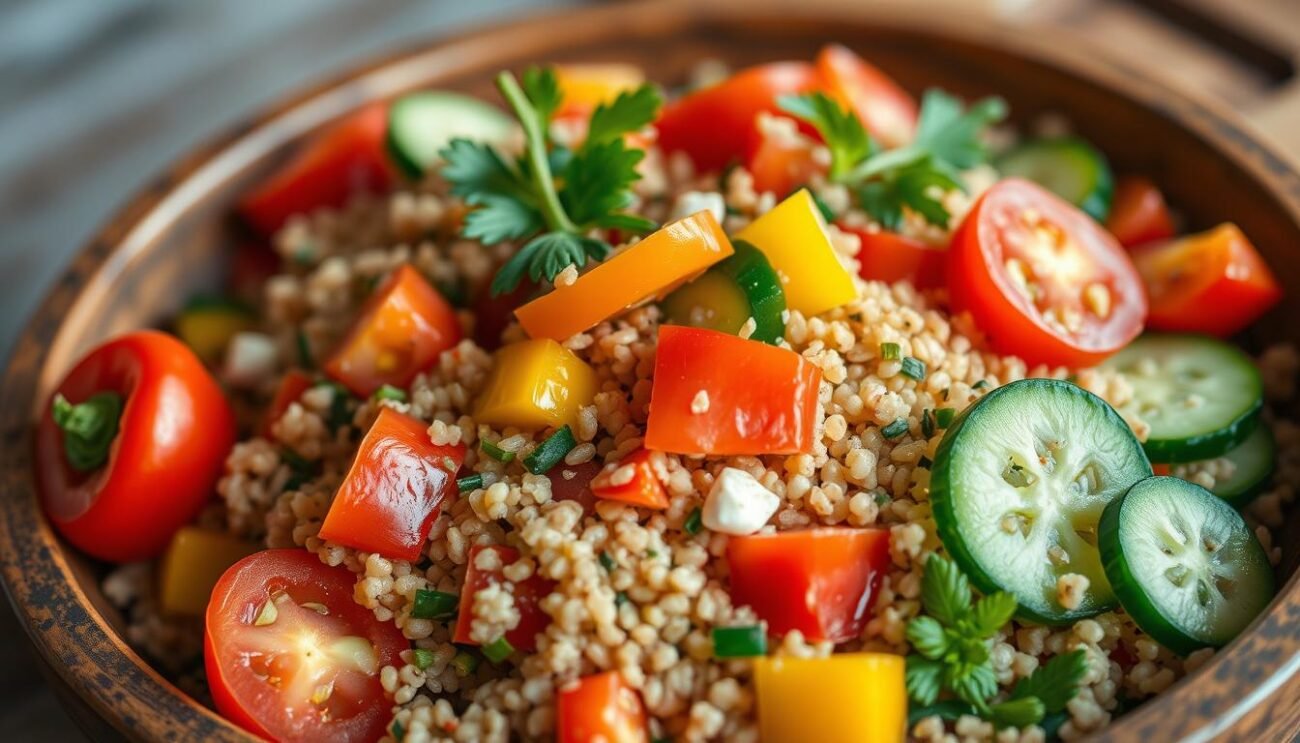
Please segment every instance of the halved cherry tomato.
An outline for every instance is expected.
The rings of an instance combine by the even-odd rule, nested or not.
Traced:
[[[881,529],[832,528],[828,527],[730,538],[727,548],[731,598],[736,605],[749,605],[768,626],[769,632],[779,636],[798,628],[808,640],[842,642],[857,637],[865,625],[873,599],[890,564],[889,531]]]
[[[411,645],[393,622],[381,622],[353,599],[356,576],[345,568],[325,565],[312,553],[294,548],[261,551],[236,563],[218,581],[207,609],[205,628],[205,663],[207,678],[218,712],[239,726],[267,740],[368,743],[381,737],[392,712],[379,678],[381,667],[402,664],[399,654]]]
[[[998,352],[1020,356],[1027,363],[1081,367],[1094,365],[1129,343],[1141,331],[1148,306],[1136,268],[1114,238],[1086,214],[1038,185],[1022,179],[1006,179],[982,194],[954,235],[949,251],[948,282],[953,310],[969,312]]]
[[[455,493],[455,475],[463,463],[466,450],[464,445],[435,445],[430,440],[426,423],[384,406],[364,438],[350,469],[334,498],[319,533],[320,538],[368,552],[376,552],[386,557],[414,561],[422,553],[432,524],[444,500]]]
[[[591,490],[596,497],[653,509],[665,509],[669,504],[667,492],[657,476],[652,461],[656,454],[646,449],[639,449],[615,463],[606,466],[591,482]]]
[[[456,345],[461,340],[461,330],[453,307],[410,264],[402,264],[369,298],[346,336],[325,364],[324,369],[330,377],[341,382],[357,395],[367,397],[385,383],[405,389],[418,373],[431,366],[442,352]]]
[[[707,329],[672,326],[660,326],[645,444],[648,449],[685,454],[735,455],[790,454],[811,451],[822,371],[793,351]]]
[[[1111,210],[1106,221],[1107,228],[1125,248],[1129,248],[1145,243],[1170,238],[1175,234],[1173,224],[1164,197],[1158,188],[1148,179],[1136,176],[1127,176],[1120,179],[1115,189]]]
[[[860,276],[865,279],[891,283],[909,281],[916,289],[933,289],[945,284],[948,254],[946,249],[933,246],[899,234],[882,230],[874,231],[838,224],[839,229],[856,234],[861,240],[861,250],[858,255]]]
[[[394,167],[389,162],[385,147],[388,117],[387,105],[373,104],[337,123],[320,134],[257,188],[245,196],[239,207],[241,215],[263,235],[274,234],[290,217],[322,208],[340,208],[353,196],[360,192],[384,193],[396,182]]]
[[[915,100],[887,75],[849,49],[839,44],[831,44],[822,48],[816,60],[816,67],[828,94],[853,111],[870,133],[889,147],[895,147],[910,141],[914,133],[918,116],[918,109]]]
[[[593,511],[596,499],[591,486],[592,480],[602,471],[602,465],[594,461],[590,461],[577,465],[561,465],[546,473],[552,484],[552,498],[556,500],[571,500],[582,506],[584,513],[589,514]]]
[[[1166,331],[1198,332],[1227,337],[1249,326],[1281,299],[1282,290],[1267,264],[1247,238],[1234,224],[1226,223],[1209,231],[1163,243],[1143,245],[1132,251],[1133,260],[1146,285],[1151,304],[1148,322],[1151,328]]]
[[[606,743],[640,743],[649,740],[644,707],[637,692],[624,682],[617,670],[579,678],[573,685],[560,689],[556,700],[556,743],[589,743],[597,740]]]
[[[539,607],[540,601],[554,590],[554,582],[535,573],[524,581],[513,583],[514,604],[520,615],[519,625],[505,633],[505,638],[516,651],[531,652],[537,648],[536,636],[545,631],[552,618]],[[478,565],[477,556],[484,551],[494,551],[502,568],[519,560],[519,552],[513,548],[497,545],[476,545],[470,549],[465,581],[461,591],[458,614],[453,641],[462,644],[480,644],[471,637],[474,594],[495,583],[506,582],[501,570],[482,570]]]
[[[91,351],[64,377],[41,418],[36,435],[36,476],[43,506],[54,525],[74,546],[97,558],[117,562],[141,561],[161,554],[178,528],[191,521],[212,495],[236,433],[235,417],[221,389],[192,351],[176,338],[156,331],[138,331],[115,338]],[[83,430],[88,414],[102,424],[94,465],[64,451],[71,436],[56,422],[53,410],[59,395],[75,408],[76,421],[69,426]],[[94,410],[94,396],[115,397],[121,404],[119,416]]]
[[[761,139],[756,123],[759,112],[778,113],[777,97],[811,91],[817,88],[819,80],[813,66],[803,62],[776,62],[746,69],[717,84],[692,92],[665,106],[656,125],[660,146],[666,152],[686,152],[699,172],[717,172],[733,161],[745,161],[757,148]]]
[[[771,192],[781,196],[788,194],[809,181],[813,174],[823,170],[814,160],[815,140],[801,136],[789,139],[760,135],[759,144],[745,165],[752,177],[755,190],[760,193]]]
[[[272,426],[285,414],[291,404],[298,401],[306,391],[313,386],[313,377],[302,371],[295,369],[286,373],[281,379],[276,392],[265,414],[259,432],[262,437],[269,440],[273,440]]]

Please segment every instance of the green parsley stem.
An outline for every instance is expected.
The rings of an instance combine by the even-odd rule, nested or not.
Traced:
[[[910,145],[880,153],[865,160],[837,180],[843,183],[861,183],[883,174],[924,160],[930,154],[923,148]]]
[[[524,130],[529,173],[537,193],[541,198],[540,208],[549,230],[576,233],[580,232],[564,210],[555,187],[549,164],[544,124],[513,75],[503,71],[497,78],[497,86],[517,116]]]

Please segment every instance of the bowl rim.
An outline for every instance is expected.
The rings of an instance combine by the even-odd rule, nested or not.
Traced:
[[[524,54],[545,56],[558,50],[553,41],[539,41],[538,29],[586,29],[576,43],[592,41],[596,29],[617,30],[631,24],[647,24],[654,33],[683,28],[722,28],[741,19],[831,21],[905,31],[995,49],[1092,84],[1153,111],[1228,158],[1273,196],[1292,222],[1300,226],[1300,169],[1291,157],[1277,152],[1227,105],[1142,72],[1058,30],[1034,27],[1032,37],[983,14],[962,11],[937,15],[899,3],[853,6],[819,0],[789,8],[776,0],[725,0],[713,4],[647,0],[542,13],[504,24],[486,24],[434,42],[417,42],[349,67],[295,93],[274,99],[245,120],[188,152],[135,194],[94,232],[42,298],[12,346],[0,390],[0,424],[4,437],[0,485],[0,545],[7,547],[0,574],[6,596],[43,663],[94,712],[126,736],[139,737],[141,721],[123,713],[122,705],[167,717],[155,728],[171,735],[238,740],[248,738],[241,730],[185,695],[131,649],[90,602],[38,504],[31,470],[30,437],[38,391],[65,370],[47,368],[46,359],[71,339],[58,337],[60,328],[112,288],[113,281],[213,185],[229,180],[296,138],[347,111],[421,85],[429,76],[419,71],[432,62],[446,74],[474,68],[478,49],[513,44]],[[1290,637],[1289,615],[1300,611],[1300,572],[1295,571],[1263,613],[1236,640],[1195,671],[1107,729],[1106,734],[1123,738],[1192,715],[1200,721],[1181,740],[1205,742],[1225,731],[1300,672],[1300,649],[1280,656],[1268,644],[1269,638]],[[1246,694],[1206,700],[1195,697],[1194,680],[1230,671],[1246,655],[1254,655],[1255,683]]]

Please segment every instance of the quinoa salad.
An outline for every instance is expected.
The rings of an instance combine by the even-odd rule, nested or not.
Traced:
[[[1104,153],[1057,120],[1013,129],[1002,99],[962,100],[935,88],[915,97],[850,49],[828,44],[813,61],[776,62],[736,71],[707,63],[681,88],[663,88],[627,64],[542,66],[498,76],[499,101],[426,90],[365,108],[321,131],[246,193],[237,208],[243,231],[221,293],[195,298],[163,327],[109,339],[68,372],[37,425],[37,475],[46,515],[71,545],[111,566],[102,584],[131,645],[187,693],[255,736],[282,741],[1072,741],[1091,735],[1201,666],[1272,601],[1280,549],[1273,543],[1300,478],[1300,426],[1274,413],[1295,398],[1300,353],[1285,344],[1251,354],[1232,341],[1282,298],[1280,285],[1246,235],[1232,223],[1193,232],[1143,173],[1113,173]]]

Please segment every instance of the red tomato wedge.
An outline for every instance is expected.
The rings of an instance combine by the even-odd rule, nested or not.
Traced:
[[[311,376],[297,369],[288,371],[282,378],[263,419],[259,432],[262,437],[269,440],[273,440],[272,426],[285,414],[291,404],[299,400],[302,396],[314,384]]]
[[[861,241],[861,250],[858,255],[860,276],[865,279],[890,283],[907,281],[920,290],[942,287],[945,283],[948,254],[946,249],[932,246],[900,234],[884,231],[869,231],[865,229],[837,224],[840,229],[858,236]]]
[[[1033,182],[1007,178],[982,194],[953,236],[947,278],[954,312],[969,312],[998,352],[1017,355],[1029,363],[1081,367],[1094,365],[1126,345],[1141,332],[1148,305],[1136,268],[1114,238],[1086,214]]]
[[[556,706],[556,743],[589,743],[595,741],[607,743],[642,743],[649,740],[644,707],[638,694],[623,681],[620,672],[611,671],[581,678],[572,685],[558,690]]]
[[[257,188],[245,196],[239,207],[240,214],[263,235],[273,234],[292,216],[320,209],[341,207],[353,196],[361,192],[384,193],[396,182],[395,172],[386,155],[385,142],[388,119],[387,105],[373,104],[330,127],[309,142],[286,163]]]
[[[75,407],[104,392],[119,396],[122,403],[116,429],[101,465],[84,472],[73,466],[65,450],[65,432],[55,420],[53,395],[39,421],[35,438],[36,478],[43,508],[57,530],[79,549],[95,557],[114,562],[132,562],[156,557],[166,548],[176,530],[193,519],[213,494],[236,435],[236,419],[219,385],[185,344],[170,335],[154,331],[138,331],[118,337],[92,350],[68,373],[55,392]]]
[[[394,623],[377,621],[372,612],[353,601],[356,576],[345,568],[323,565],[315,555],[299,548],[261,551],[236,563],[218,580],[207,609],[205,628],[205,667],[215,706],[223,716],[256,736],[275,741],[338,741],[348,743],[368,743],[381,737],[392,714],[378,675],[384,665],[403,665],[399,655],[411,645]]]
[[[730,594],[735,605],[750,605],[772,634],[781,635],[797,629],[809,640],[841,642],[856,638],[865,626],[873,599],[890,564],[889,531],[882,529],[864,529],[827,527],[730,538],[726,549],[730,577]]]
[[[1242,232],[1234,224],[1226,223],[1209,231],[1163,243],[1142,245],[1133,251],[1133,259],[1146,285],[1150,302],[1149,326],[1158,330],[1208,333],[1224,338],[1245,329],[1279,301],[1283,292],[1266,262]]]
[[[620,501],[632,505],[655,509],[666,509],[669,504],[667,492],[655,472],[653,461],[656,454],[646,449],[639,449],[618,462],[606,466],[591,482],[591,490],[597,498]]]
[[[808,452],[812,449],[822,371],[792,351],[712,330],[674,326],[660,327],[645,445],[648,449],[684,454],[734,455],[788,454]]]
[[[474,594],[495,583],[507,582],[500,569],[486,570],[479,567],[478,555],[485,551],[495,552],[500,568],[509,565],[519,560],[519,552],[513,548],[497,545],[476,545],[470,549],[465,581],[462,587],[453,641],[462,644],[480,644],[472,638],[472,625]],[[552,619],[539,606],[541,600],[554,590],[555,582],[534,574],[524,581],[512,584],[515,606],[520,615],[519,625],[505,633],[505,638],[515,650],[527,653],[536,650],[536,636],[544,631]]]
[[[914,99],[888,76],[845,46],[830,43],[821,50],[816,61],[816,69],[828,94],[853,111],[870,133],[889,147],[896,147],[911,140],[915,129],[919,110]]]
[[[463,465],[465,445],[439,446],[432,443],[427,432],[428,424],[387,407],[382,407],[376,420],[362,441],[352,465],[334,498],[319,533],[323,539],[368,552],[376,552],[386,557],[414,561],[423,551],[431,526],[444,500],[455,493],[455,474]]]
[[[367,397],[384,384],[406,389],[418,373],[432,366],[442,352],[456,345],[461,339],[461,329],[453,307],[410,264],[402,264],[369,298],[346,336],[324,365],[325,372],[361,397]]]
[[[602,465],[594,460],[577,465],[559,465],[546,474],[552,485],[552,497],[556,500],[572,500],[582,506],[584,513],[589,514],[593,511],[596,497],[592,490],[592,480],[602,471]]]
[[[1129,176],[1120,179],[1116,185],[1111,210],[1106,221],[1106,227],[1124,247],[1129,248],[1142,244],[1173,237],[1175,233],[1171,217],[1162,192],[1149,180],[1143,177]]]
[[[699,172],[717,172],[733,161],[746,161],[759,145],[761,139],[756,123],[757,116],[762,112],[779,113],[777,99],[781,96],[808,92],[817,89],[819,80],[813,66],[802,62],[776,62],[746,69],[717,84],[692,92],[665,106],[656,125],[660,146],[667,153],[686,152]]]
[[[813,152],[816,144],[813,140],[801,137],[785,140],[770,136],[760,136],[758,145],[748,160],[746,168],[752,176],[754,188],[758,193],[771,192],[783,197],[808,183],[812,175],[824,169],[818,166],[814,159]]]

